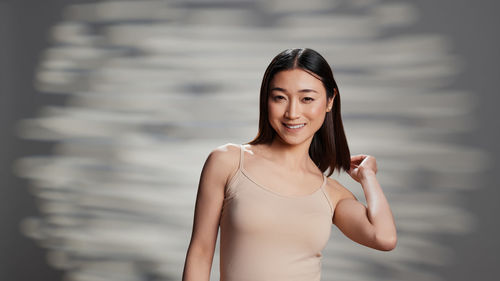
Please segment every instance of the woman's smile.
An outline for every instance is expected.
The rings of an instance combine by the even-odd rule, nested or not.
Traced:
[[[285,127],[287,131],[292,132],[297,132],[301,130],[307,124],[303,123],[291,124],[282,123]]]

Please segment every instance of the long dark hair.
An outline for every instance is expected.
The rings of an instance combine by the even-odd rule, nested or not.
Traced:
[[[326,90],[327,98],[334,98],[333,107],[331,111],[327,112],[325,119],[321,127],[314,135],[309,149],[309,155],[316,165],[323,173],[329,168],[328,176],[332,175],[335,169],[347,171],[350,169],[350,153],[343,127],[341,112],[340,94],[330,66],[326,60],[317,52],[308,48],[302,48],[300,49],[288,49],[281,52],[271,61],[264,74],[261,86],[260,95],[260,105],[259,126],[258,135],[247,144],[270,144],[276,135],[275,131],[269,123],[268,112],[269,85],[275,75],[281,71],[299,68],[308,72],[320,78]]]

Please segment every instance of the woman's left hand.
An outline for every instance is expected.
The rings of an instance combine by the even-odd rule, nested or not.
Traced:
[[[355,181],[360,182],[364,177],[370,173],[377,174],[377,166],[375,157],[368,155],[361,154],[359,155],[351,156],[351,161],[350,170],[347,172]]]

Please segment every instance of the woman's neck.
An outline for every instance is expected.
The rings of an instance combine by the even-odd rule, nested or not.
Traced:
[[[311,169],[311,165],[315,166],[312,160],[309,155],[309,149],[311,140],[305,141],[299,144],[292,144],[284,143],[281,139],[275,138],[271,143],[264,146],[264,157],[268,158],[268,159],[292,172],[308,171]]]

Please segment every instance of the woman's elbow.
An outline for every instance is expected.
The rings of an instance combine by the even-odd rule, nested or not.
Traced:
[[[380,238],[377,239],[377,249],[383,251],[389,251],[394,250],[397,244],[397,237],[396,235],[388,237]]]

